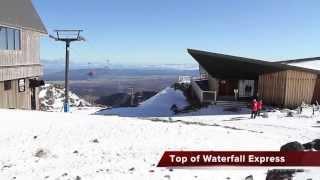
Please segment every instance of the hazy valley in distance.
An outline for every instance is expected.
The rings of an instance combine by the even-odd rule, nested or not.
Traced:
[[[177,81],[179,76],[194,76],[198,75],[197,65],[189,65],[171,64],[152,66],[129,66],[104,64],[100,63],[81,64],[71,63],[69,72],[70,90],[77,94],[91,103],[112,106],[127,106],[130,100],[129,94],[129,88],[134,88],[134,93],[140,97],[139,101],[144,100],[155,94],[161,90]],[[64,84],[64,65],[63,61],[48,61],[44,60],[42,63],[44,67],[44,74],[43,78],[47,83]]]

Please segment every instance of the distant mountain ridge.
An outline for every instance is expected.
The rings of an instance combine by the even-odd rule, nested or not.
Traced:
[[[96,68],[94,69],[74,69],[69,71],[69,79],[72,80],[87,80],[92,79],[90,80],[108,79],[114,77],[124,77],[128,76],[133,77],[156,76],[194,76],[198,74],[198,70],[188,70],[166,69],[112,69],[100,68]],[[48,71],[50,72],[45,72],[43,77],[45,80],[52,81],[59,81],[64,80],[64,71],[52,72]]]

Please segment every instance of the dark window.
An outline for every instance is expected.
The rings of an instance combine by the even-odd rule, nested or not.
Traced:
[[[0,27],[0,49],[7,49],[7,41],[6,28],[2,27]]]
[[[10,28],[2,27],[0,25],[0,50],[20,50],[21,48],[21,31],[19,30],[14,29]]]
[[[8,81],[4,81],[4,88],[5,92],[6,90],[10,90],[11,88],[11,82],[9,79]]]
[[[8,49],[10,50],[14,50],[14,29],[7,28],[7,32],[8,44]]]

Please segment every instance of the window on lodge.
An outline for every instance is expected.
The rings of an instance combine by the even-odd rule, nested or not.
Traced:
[[[7,91],[7,90],[11,90],[11,82],[9,79],[8,81],[4,81],[4,90]]]
[[[0,26],[0,50],[20,50],[21,48],[21,31],[16,29],[9,28]]]

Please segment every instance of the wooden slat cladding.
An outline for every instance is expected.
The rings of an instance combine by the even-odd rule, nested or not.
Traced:
[[[320,76],[318,76],[315,87],[313,95],[313,99],[312,102],[315,103],[317,102],[320,103]]]
[[[40,34],[37,32],[35,32],[27,30],[22,30],[21,33],[21,50],[0,50],[0,67],[3,66],[10,66],[25,65],[40,64],[40,41],[39,43],[40,38]]]
[[[258,92],[260,97],[268,104],[289,107],[295,107],[301,105],[302,102],[311,103],[315,87],[317,76],[316,74],[306,72],[298,71],[289,70],[268,74],[260,75],[259,80],[259,88]]]
[[[286,98],[285,105],[289,107],[293,107],[298,106],[303,102],[310,104],[311,103],[315,87],[317,76],[318,75],[310,73],[299,71],[295,71],[289,70],[287,74],[286,94]]]
[[[26,84],[25,87],[25,92],[19,92],[18,89],[18,80],[11,80],[11,89],[9,90],[4,90],[4,82],[0,82],[0,108],[8,108],[27,109],[31,109],[31,90],[29,87],[29,81],[27,78],[25,81]],[[38,97],[36,100],[38,105]]]
[[[39,76],[41,76],[43,71],[42,70],[42,66],[40,65],[31,65],[29,66],[19,66],[5,67],[1,67],[0,65],[0,81],[2,81],[16,79],[28,77]]]
[[[285,96],[286,80],[287,72],[285,71],[280,71],[280,72],[264,74],[259,76],[258,89],[258,93],[259,97],[263,99],[263,100],[266,104],[282,106],[284,104],[285,100]]]

